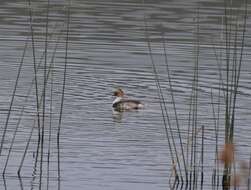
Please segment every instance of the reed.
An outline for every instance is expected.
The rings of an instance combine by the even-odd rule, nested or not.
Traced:
[[[19,175],[18,178],[20,186],[20,190],[24,190],[24,187],[22,179]]]
[[[39,190],[42,188],[42,184],[43,168],[43,161],[44,143],[44,139],[45,123],[46,101],[46,97],[47,77],[47,59],[48,41],[48,31],[49,17],[49,13],[50,1],[49,0],[47,1],[46,16],[45,33],[45,49],[44,68],[44,76],[43,96],[43,103],[42,122],[42,126],[41,142],[40,167],[40,175],[39,186]]]
[[[68,56],[68,49],[69,41],[70,23],[70,14],[71,4],[71,0],[68,0],[66,19],[66,32],[65,49],[65,54],[64,61],[65,59],[64,65],[63,78],[62,93],[61,98],[61,102],[59,118],[57,133],[57,156],[58,162],[57,160],[58,168],[58,190],[60,190],[61,186],[60,183],[61,179],[61,175],[60,158],[60,134],[62,121],[64,102],[65,91],[66,83],[67,70]]]
[[[161,86],[159,77],[155,63],[153,57],[150,38],[148,28],[148,24],[146,19],[144,15],[144,27],[147,44],[148,49],[152,67],[153,69],[153,73],[155,81],[155,84],[158,91],[158,96],[160,101],[161,115],[162,115],[165,132],[166,137],[168,142],[168,145],[172,161],[172,169],[171,174],[174,174],[174,180],[173,184],[174,185],[169,185],[174,187],[175,185],[178,187],[180,183],[183,185],[183,178],[182,169],[180,161],[179,155],[174,136],[173,131],[171,125],[170,118],[167,109],[166,101],[164,97],[163,91]],[[178,168],[179,173],[177,172],[176,166],[177,164]],[[166,59],[166,65],[168,68],[168,64]],[[171,184],[171,179],[170,177],[169,182]],[[143,0],[143,5],[145,5],[144,2]],[[164,54],[166,53],[164,50]],[[166,54],[165,57],[167,58]],[[169,176],[172,177],[172,176],[173,175]],[[163,46],[164,48],[164,43]]]
[[[32,11],[31,0],[28,0],[29,18],[30,30],[32,46],[33,64],[34,78],[35,84],[36,108],[37,123],[38,129],[38,135],[37,144],[36,157],[34,167],[34,171],[36,171],[40,146],[41,135],[40,131],[41,131],[40,113],[39,98],[38,82],[37,69],[36,57],[35,48],[35,41],[33,25],[33,15]],[[36,174],[33,175],[36,176]]]
[[[161,33],[162,45],[166,71],[166,77],[168,84],[168,88],[172,102],[170,108],[168,108],[160,76],[158,72],[158,66],[154,60],[154,54],[152,48],[151,35],[149,31],[148,22],[144,14],[144,23],[145,35],[151,64],[162,116],[165,133],[171,158],[171,173],[169,181],[171,190],[185,187],[185,189],[203,189],[205,185],[204,183],[207,176],[205,176],[205,137],[207,133],[204,125],[199,125],[199,100],[200,64],[200,13],[198,7],[195,20],[194,43],[194,60],[191,93],[189,102],[188,121],[186,134],[187,138],[187,145],[185,148],[180,119],[175,96],[175,87],[172,80],[171,71],[168,61],[168,51],[165,33]],[[218,69],[219,78],[218,85],[218,93],[215,98],[212,89],[210,94],[213,120],[215,145],[214,152],[214,167],[212,177],[212,189],[219,189],[220,181],[220,166],[218,161],[220,160],[224,163],[222,185],[224,190],[229,190],[231,183],[236,187],[238,184],[238,172],[235,166],[234,145],[235,119],[238,90],[243,56],[246,27],[247,13],[247,0],[245,0],[245,11],[242,24],[243,28],[240,49],[238,44],[239,38],[238,28],[239,22],[234,12],[232,4],[225,0],[225,13],[224,18],[225,32],[224,30],[225,40],[224,49],[226,56],[224,60],[217,53],[217,49],[213,42],[212,43]],[[35,38],[33,24],[33,16],[31,6],[31,0],[28,0],[29,12],[29,19],[32,47],[32,53],[34,74],[31,87],[28,91],[24,104],[27,104],[33,85],[35,85],[36,99],[36,114],[27,142],[18,171],[20,182],[20,186],[22,186],[22,181],[20,176],[23,165],[36,125],[38,126],[38,130],[35,159],[32,183],[32,188],[36,186],[37,168],[38,163],[40,164],[39,171],[39,189],[43,189],[44,162],[45,158],[46,146],[45,140],[46,134],[46,105],[49,104],[49,115],[47,161],[47,179],[46,190],[50,187],[52,143],[53,111],[54,96],[53,91],[55,84],[55,64],[54,60],[61,33],[59,36],[50,63],[48,62],[49,20],[49,12],[50,0],[47,1],[47,6],[45,30],[45,45],[44,52],[39,63],[36,56]],[[69,58],[69,43],[71,16],[71,1],[68,0],[67,10],[65,22],[65,49],[63,75],[63,83],[61,88],[60,106],[56,137],[57,149],[57,166],[58,188],[61,189],[61,134],[67,83],[68,66]],[[1,156],[7,129],[11,114],[16,91],[28,44],[28,39],[27,39],[19,66],[15,84],[2,136],[0,147],[0,156]],[[22,110],[12,137],[8,153],[3,172],[3,178],[5,189],[7,189],[5,178],[5,174],[16,136],[23,114],[25,107],[24,105]],[[219,108],[223,100],[224,104],[224,127],[225,133],[223,150],[219,152],[220,113],[223,111]],[[38,74],[43,68],[43,87],[39,90],[38,81]],[[249,177],[251,173],[251,157],[250,155],[248,173]],[[174,115],[174,125],[171,121],[171,111]],[[175,139],[174,129],[177,129],[178,139]],[[47,93],[50,93],[50,103],[46,98]],[[247,186],[250,190],[250,178],[248,177]],[[241,13],[240,9],[237,13]]]
[[[11,98],[10,106],[9,107],[6,120],[5,123],[3,132],[1,140],[0,149],[0,157],[1,155],[3,146],[6,133],[9,121],[9,120],[11,113],[14,100],[16,93],[17,88],[19,79],[20,77],[21,70],[24,62],[24,59],[28,43],[28,39],[27,38],[25,45],[23,53],[20,64],[19,65],[16,79],[13,92]],[[4,171],[3,174],[5,173]]]
[[[205,138],[204,133],[205,135],[204,131],[204,127],[205,128],[203,124],[202,128],[201,143],[201,164],[200,162],[201,166],[201,177],[200,182],[201,190],[203,189],[204,177],[204,140]]]
[[[50,90],[50,106],[49,110],[50,108],[49,115],[49,133],[48,144],[47,161],[47,184],[46,189],[49,190],[49,186],[50,172],[50,162],[51,146],[51,142],[52,130],[52,126],[53,114],[52,116],[53,108],[53,95],[54,79],[54,63],[52,62],[53,64],[51,70],[52,70],[51,73]]]
[[[2,175],[3,180],[4,190],[7,190],[7,185],[5,175]]]
[[[218,93],[218,101],[216,102],[214,101],[212,89],[211,90],[211,99],[212,111],[214,124],[215,138],[215,151],[214,168],[212,178],[212,187],[213,189],[217,188],[218,190],[219,186],[219,166],[218,157],[219,153],[218,149],[219,143],[219,127],[220,115],[221,91],[221,87],[220,89],[221,82],[219,82]],[[218,105],[217,110],[216,109],[214,105]],[[216,115],[217,113],[217,117]]]
[[[168,144],[172,160],[172,170],[175,175],[174,180],[174,185],[177,184],[177,187],[180,183],[180,179],[181,180],[181,184],[183,184],[183,178],[179,155],[178,152],[173,132],[171,125],[170,118],[167,110],[166,101],[163,94],[161,85],[156,66],[153,57],[153,55],[150,40],[148,29],[148,25],[147,24],[146,19],[144,19],[145,29],[147,44],[151,61],[156,86],[158,90],[158,95],[160,102],[160,106],[163,120],[166,137],[168,141]],[[176,163],[178,166],[179,175],[176,171]]]
[[[15,128],[13,134],[7,156],[4,167],[3,172],[3,174],[4,176],[8,165],[9,159],[12,151],[16,136],[18,130],[24,113],[25,107],[25,106],[29,100],[32,88],[35,82],[35,78],[34,77],[31,83],[31,87],[28,90],[27,94],[25,97],[24,103],[21,109],[19,117]],[[24,62],[26,52],[28,47],[29,37],[28,37],[25,43],[25,45],[22,57],[21,58],[21,62],[20,62],[18,71],[16,81],[14,88],[14,91],[12,95],[12,100],[10,104],[6,121],[6,129],[8,125],[8,121],[11,113],[15,94],[16,94],[16,89],[18,85],[18,81],[20,77],[21,71],[22,66]],[[28,147],[27,145],[25,149],[24,151],[24,155],[22,158],[21,163],[18,170],[18,175],[20,176],[21,169],[23,164],[24,160]],[[40,59],[37,65],[37,73],[40,68],[41,68],[41,64],[43,59],[45,55],[45,51],[44,51],[40,58]],[[36,124],[35,120],[29,137],[27,141],[27,144],[28,146],[31,139],[33,132],[33,130]],[[55,54],[56,50],[58,45],[59,39],[58,39],[54,50],[51,62],[52,63],[54,62]],[[48,70],[47,81],[50,71],[50,70],[51,64]],[[41,103],[41,99],[43,98],[40,98],[40,105]],[[3,133],[3,138],[5,136]],[[55,28],[57,28],[56,25]],[[3,140],[5,138],[1,139]]]
[[[54,34],[59,33],[57,37],[56,43],[54,48],[50,62],[50,66],[48,68],[46,81],[48,82],[50,74],[52,71],[52,65],[54,65],[55,57],[57,52],[58,46],[62,37],[62,29],[60,29],[59,32],[55,31],[54,30]],[[27,143],[20,163],[18,171],[18,175],[20,175],[20,174],[23,164],[32,136],[37,120],[35,117],[33,123],[28,139],[27,138]],[[25,108],[25,106],[29,100],[30,95],[34,84],[35,84],[35,80],[33,77],[31,84],[30,88],[29,88],[27,93],[25,97],[24,104],[21,109],[21,111],[16,127],[18,129],[23,116]],[[37,72],[41,69],[42,65],[43,58],[44,58],[45,53],[44,51],[40,58],[40,60],[37,67]],[[39,106],[41,106],[43,97],[43,93],[40,97],[39,102]],[[54,29],[57,29],[58,25],[57,26],[56,24]],[[59,28],[61,28],[60,26]]]
[[[7,118],[6,120],[4,129],[1,142],[0,153],[0,157],[1,155],[2,149],[6,132],[9,120],[10,117],[13,104],[16,93],[17,88],[19,79],[20,77],[21,72],[24,61],[25,56],[28,44],[28,37],[27,40],[26,39],[24,50],[21,58],[21,62],[20,62],[18,70],[15,84],[10,104],[8,111]],[[3,170],[2,174],[5,175],[6,170],[8,161],[10,156],[11,151],[13,146],[15,137],[17,132],[17,127],[14,132],[10,148],[9,149],[6,161],[6,163]]]
[[[196,38],[195,49],[195,60],[193,82],[189,115],[189,126],[192,125],[192,130],[190,160],[188,158],[188,146],[187,149],[187,156],[185,160],[185,154],[181,134],[178,115],[176,107],[174,91],[173,89],[169,67],[168,63],[167,50],[165,43],[165,38],[163,33],[162,38],[164,54],[166,68],[167,74],[167,78],[169,86],[169,91],[171,95],[172,103],[175,119],[176,124],[176,128],[178,132],[179,143],[181,154],[179,157],[177,142],[176,144],[173,132],[173,128],[171,124],[169,115],[167,111],[167,107],[162,89],[160,82],[159,75],[157,71],[157,67],[154,61],[152,51],[150,38],[148,30],[148,24],[144,15],[144,20],[145,32],[146,40],[152,66],[159,99],[160,101],[160,106],[164,125],[167,138],[172,161],[172,174],[176,175],[174,182],[170,186],[171,189],[181,187],[179,188],[183,188],[184,183],[182,171],[184,168],[185,174],[185,188],[197,188],[198,176],[198,172],[196,167],[198,160],[197,140],[199,131],[197,124],[197,118],[198,82],[199,76],[198,72],[199,64],[199,37]],[[204,140],[201,146],[201,162],[203,162],[204,146]],[[197,20],[196,31],[195,36],[198,36],[199,32],[199,20]],[[177,161],[178,169],[179,173],[176,172],[176,168],[175,165]],[[191,170],[187,170],[187,167],[193,168],[192,173]],[[190,178],[188,181],[188,171],[190,172]],[[201,180],[203,177],[203,173],[201,173]],[[180,162],[181,158],[183,165],[183,167]],[[204,135],[204,126],[203,128],[203,137]],[[186,165],[190,162],[190,166]],[[188,129],[188,135],[190,132]]]
[[[216,46],[212,41],[212,45],[217,64],[219,79],[217,101],[214,97],[212,89],[210,95],[211,101],[215,138],[214,168],[212,178],[212,188],[218,190],[220,186],[220,176],[222,176],[222,186],[224,190],[230,189],[232,168],[233,168],[233,175],[237,177],[232,180],[237,180],[238,176],[233,155],[234,151],[234,140],[235,118],[236,106],[239,83],[244,47],[244,43],[247,21],[247,0],[243,0],[244,10],[241,34],[239,39],[240,26],[239,15],[243,13],[240,7],[237,11],[233,6],[232,2],[225,0],[224,11],[224,34],[225,38],[224,43],[225,59],[222,58],[222,49],[220,45],[220,55],[218,55]],[[172,169],[171,177],[178,174],[177,179],[180,177],[181,189],[183,185],[182,168],[185,172],[186,182],[185,188],[193,189],[197,189],[200,180],[200,188],[203,189],[204,175],[204,142],[205,131],[204,126],[199,129],[198,120],[198,109],[199,83],[200,77],[199,73],[200,55],[200,9],[198,6],[195,21],[194,60],[192,83],[188,117],[187,139],[187,146],[184,150],[180,131],[178,113],[176,108],[174,92],[168,62],[167,49],[165,43],[165,37],[163,33],[161,34],[162,38],[167,77],[172,103],[172,109],[174,113],[177,128],[180,141],[177,145],[172,132],[172,128],[165,101],[156,63],[154,61],[147,21],[144,14],[144,23],[146,40],[158,95],[160,102],[160,106],[167,139],[171,154],[172,165]],[[223,153],[218,150],[219,142],[220,120],[221,104],[224,103],[224,115],[225,147]],[[218,160],[220,153],[223,157],[224,163],[223,175],[220,174],[220,166]],[[171,189],[179,187],[176,180],[170,185]],[[177,155],[179,145],[181,148],[181,156]],[[201,145],[198,141],[200,130],[201,132]],[[179,173],[174,166],[176,161]],[[199,162],[201,165],[199,174],[198,168]],[[238,41],[241,41],[240,46]],[[219,105],[216,108],[215,104]],[[181,164],[180,160],[182,161],[183,165]],[[145,5],[143,0],[144,7]]]
[[[244,13],[242,27],[241,43],[240,47],[240,51],[238,51],[238,27],[237,17],[236,20],[235,27],[231,21],[230,23],[229,16],[230,18],[234,15],[232,13],[233,5],[225,0],[225,16],[224,14],[225,22],[225,40],[226,46],[225,44],[226,60],[226,80],[225,89],[226,93],[225,108],[225,144],[233,144],[234,142],[235,115],[236,109],[236,103],[238,91],[240,75],[241,70],[243,53],[244,47],[244,43],[247,21],[247,1],[245,0],[244,3]],[[224,166],[223,179],[222,178],[223,189],[226,190],[230,189],[231,175],[232,165],[225,162]],[[229,59],[232,53],[232,61]],[[233,32],[232,29],[234,27],[236,28]],[[237,57],[237,52],[239,53]],[[232,38],[233,35],[233,40]]]
[[[35,184],[35,180],[37,176],[37,168],[38,158],[40,155],[39,182],[39,189],[43,189],[43,177],[44,173],[43,171],[43,167],[45,152],[45,126],[47,122],[45,121],[46,111],[46,94],[47,96],[46,90],[48,82],[51,77],[50,88],[50,112],[49,131],[48,138],[49,138],[47,154],[47,181],[46,188],[49,189],[50,167],[51,143],[52,137],[53,103],[53,75],[55,66],[54,65],[54,61],[59,42],[62,35],[62,31],[60,30],[53,53],[51,59],[49,66],[48,63],[48,49],[49,31],[48,33],[49,27],[49,11],[50,1],[48,0],[47,3],[46,21],[45,28],[45,47],[44,52],[40,61],[39,65],[34,66],[35,71],[35,75],[36,76],[43,59],[44,62],[43,67],[43,86],[41,90],[41,94],[40,98],[36,92],[36,96],[38,103],[37,102],[38,113],[41,108],[41,115],[37,116],[34,120],[34,124],[30,132],[20,165],[18,171],[18,175],[20,176],[21,171],[33,134],[35,124],[41,116],[40,128],[38,128],[38,138],[35,159],[33,174],[33,178],[31,184],[33,189]],[[66,36],[65,61],[63,75],[63,82],[59,120],[57,136],[58,164],[58,189],[60,189],[60,157],[59,152],[60,148],[59,147],[60,143],[59,141],[60,137],[59,133],[61,126],[62,120],[63,106],[65,89],[66,81],[68,49],[69,32],[70,28],[69,24],[70,20],[70,6],[68,9],[66,16]],[[31,84],[37,86],[37,81],[35,77]],[[28,99],[31,90],[29,90],[26,98]],[[22,116],[18,119],[21,121]],[[30,18],[33,15],[30,13]],[[22,113],[23,113],[24,108],[23,106]]]
[[[249,163],[248,175],[247,186],[249,190],[250,188],[250,184],[251,180],[250,182],[251,178],[250,180],[251,172],[251,156],[250,154]]]
[[[176,125],[178,133],[179,141],[181,149],[182,158],[183,166],[184,166],[185,178],[186,183],[187,183],[188,177],[187,167],[185,157],[184,149],[182,140],[180,126],[177,111],[176,107],[176,103],[174,95],[172,82],[171,77],[168,61],[167,53],[166,42],[164,34],[162,34],[163,49],[164,53],[166,69],[167,73],[167,77],[169,85],[169,89],[171,96],[173,108],[175,117]]]
[[[192,87],[192,138],[191,148],[190,165],[191,170],[190,177],[190,187],[195,188],[197,188],[197,172],[196,168],[198,163],[197,153],[197,149],[198,145],[197,146],[198,128],[198,98],[199,92],[198,94],[199,80],[199,66],[200,46],[200,39],[199,41],[200,35],[199,36],[200,30],[200,17],[199,6],[196,10],[196,17],[195,22],[196,22],[195,26],[194,39],[195,37],[194,46],[194,62],[193,77],[192,82],[193,80]]]

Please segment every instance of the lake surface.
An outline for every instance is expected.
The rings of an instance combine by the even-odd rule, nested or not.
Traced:
[[[65,97],[60,135],[60,157],[61,177],[59,182],[57,176],[57,132],[59,120],[65,58],[66,2],[57,0],[50,0],[48,41],[47,66],[53,61],[53,70],[50,74],[46,91],[44,122],[44,153],[42,165],[43,177],[39,177],[41,159],[39,155],[37,168],[34,170],[38,133],[37,125],[33,128],[36,115],[36,92],[32,81],[34,77],[33,54],[28,6],[26,1],[14,0],[10,1],[2,0],[0,4],[0,38],[1,42],[0,53],[0,109],[1,133],[3,133],[18,70],[27,38],[28,43],[12,109],[0,158],[0,171],[3,171],[16,127],[22,110],[25,106],[8,162],[5,177],[0,179],[0,189],[57,189],[60,183],[60,190],[75,189],[101,190],[105,189],[124,190],[133,189],[156,190],[169,189],[172,170],[172,163],[164,126],[157,89],[147,42],[148,34],[151,44],[153,57],[172,123],[175,142],[179,143],[178,132],[176,127],[172,99],[170,94],[163,48],[163,31],[166,42],[166,49],[181,132],[184,146],[187,146],[187,134],[190,100],[196,55],[197,27],[199,22],[199,40],[200,44],[198,102],[198,127],[205,126],[205,146],[204,167],[209,178],[204,180],[204,189],[211,189],[211,177],[213,172],[215,153],[215,123],[212,107],[211,91],[214,97],[214,104],[218,103],[218,93],[219,73],[215,53],[224,60],[224,51],[219,47],[224,44],[223,26],[224,6],[223,1],[163,0],[150,1],[120,0],[73,0],[70,12],[70,22]],[[250,129],[251,101],[251,20],[248,16],[239,92],[237,101],[235,137],[237,160],[249,160],[251,149]],[[47,1],[33,1],[32,6],[34,39],[36,64],[40,65],[37,74],[39,98],[43,94],[44,74],[44,60]],[[143,110],[121,113],[114,113],[111,106],[113,100],[112,93],[118,88],[123,88],[127,96],[144,101],[145,106]],[[224,129],[223,123],[224,113],[223,101],[221,102],[219,141],[219,149],[223,143]],[[22,167],[21,178],[17,178],[17,172],[32,129],[31,141]],[[236,9],[243,6],[242,1],[234,1]],[[47,155],[50,146],[50,163],[48,168]],[[240,26],[243,20],[239,15],[238,20]],[[40,109],[41,123],[43,112],[41,105]],[[49,131],[51,131],[51,142],[49,143]],[[53,95],[51,108],[51,86]],[[30,88],[30,97],[26,98]],[[247,10],[251,11],[250,3]],[[145,16],[147,24],[147,36],[146,29]],[[56,48],[55,58],[53,53]],[[202,136],[199,132],[198,139]],[[199,15],[200,19],[195,18]]]

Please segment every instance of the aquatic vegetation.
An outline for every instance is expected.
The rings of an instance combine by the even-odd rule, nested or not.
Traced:
[[[212,46],[214,50],[219,76],[219,92],[217,97],[218,101],[218,106],[222,100],[224,104],[224,127],[225,135],[224,140],[225,144],[223,149],[219,152],[218,148],[219,144],[219,119],[220,107],[216,108],[214,104],[215,98],[211,89],[211,95],[212,109],[215,126],[215,166],[212,178],[212,185],[218,189],[220,182],[220,167],[218,160],[223,163],[222,186],[224,190],[230,189],[230,184],[239,185],[241,177],[234,172],[232,168],[235,163],[234,154],[234,138],[236,106],[240,76],[242,67],[245,36],[247,24],[247,9],[248,5],[246,0],[244,0],[241,7],[236,10],[232,2],[224,1],[224,10],[223,23],[224,29],[220,35],[224,35],[225,39],[221,39],[220,46],[220,52],[224,51],[225,59],[219,58],[214,42]],[[175,141],[173,131],[174,126],[171,124],[167,106],[165,105],[165,101],[159,76],[156,63],[154,62],[151,44],[151,36],[149,35],[148,28],[147,18],[144,18],[145,26],[146,39],[156,84],[157,91],[159,98],[162,116],[169,148],[172,159],[172,164],[171,175],[174,179],[170,186],[172,188],[178,185],[196,189],[200,180],[201,189],[203,188],[204,172],[203,163],[204,165],[204,126],[202,126],[202,131],[200,134],[200,127],[198,123],[199,105],[198,99],[199,93],[200,69],[200,7],[197,7],[196,14],[194,21],[195,26],[194,35],[194,59],[193,74],[189,107],[187,133],[187,145],[185,150],[184,145],[184,141],[182,140],[178,114],[175,104],[175,96],[172,84],[172,77],[170,74],[167,56],[168,50],[165,45],[165,34],[161,33],[166,66],[166,77],[169,85],[168,89],[171,95],[172,103],[173,107],[172,110],[175,116],[175,127],[177,130],[179,142]],[[202,139],[201,145],[198,142],[199,135]],[[200,170],[197,168],[201,166]],[[183,179],[185,175],[185,182]],[[199,174],[201,177],[199,180]]]
[[[161,115],[156,117],[160,131],[157,138],[163,136],[162,130],[166,139],[160,139],[167,145],[161,153],[168,149],[169,168],[161,165],[158,171],[150,158],[147,162],[153,164],[146,170],[151,172],[154,167],[156,173],[161,170],[165,185],[169,185],[170,189],[207,189],[211,188],[218,189],[222,187],[227,190],[233,187],[245,186],[250,190],[250,183],[251,161],[238,161],[236,154],[239,145],[235,141],[235,131],[239,129],[236,123],[236,118],[242,63],[244,58],[247,11],[247,1],[241,1],[240,7],[236,7],[233,1],[224,1],[223,15],[205,14],[221,21],[221,33],[212,34],[211,44],[201,44],[205,37],[202,25],[205,19],[201,15],[201,7],[202,2],[198,2],[198,6],[194,11],[194,17],[188,24],[186,18],[180,18],[182,27],[181,33],[190,31],[193,39],[186,44],[192,55],[191,73],[183,72],[189,76],[181,76],[185,87],[186,102],[179,102],[177,79],[169,57],[172,52],[169,48],[170,39],[165,29],[153,33],[153,29],[148,17],[144,12],[144,19],[138,20],[136,25],[137,33],[132,36],[120,39],[116,45],[125,43],[130,48],[135,46],[137,50],[130,54],[135,60],[141,53],[142,59],[146,54],[146,47],[148,48],[149,60],[153,75],[147,73],[147,81],[142,88],[150,84],[153,76],[158,99],[150,98],[159,103]],[[27,25],[28,37],[25,39],[13,89],[4,124],[2,128],[0,150],[0,160],[3,164],[1,170],[5,184],[5,177],[10,174],[8,170],[11,166],[17,174],[22,185],[22,177],[28,175],[33,177],[29,182],[32,190],[36,186],[40,189],[50,189],[51,183],[56,181],[57,188],[60,189],[60,181],[64,174],[62,170],[62,161],[64,157],[61,135],[65,108],[65,97],[67,82],[69,57],[82,60],[73,64],[86,70],[90,70],[90,76],[83,76],[84,80],[95,79],[91,85],[103,80],[103,73],[99,80],[92,76],[93,70],[89,68],[91,64],[82,64],[83,57],[74,57],[78,53],[69,51],[71,28],[71,7],[70,0],[61,13],[62,18],[51,18],[53,7],[50,1],[44,1],[41,15],[37,18],[37,11],[40,6],[36,7],[34,2],[28,0],[25,9],[28,15]],[[97,16],[97,26],[104,26],[102,30],[109,41],[102,42],[102,47],[91,47],[95,58],[100,56],[99,51],[110,51],[109,47],[103,44],[112,44],[119,35],[109,28],[105,28],[106,23],[113,25],[119,30],[123,27],[118,18],[125,18],[127,26],[131,32],[131,10],[133,3],[128,3],[130,15],[117,15],[120,11],[116,10],[116,20],[110,15],[112,0],[108,5],[109,12],[104,19],[102,10],[96,15],[92,15],[91,11],[83,11],[81,6],[75,5],[73,22],[74,26],[71,44],[81,39],[86,46],[76,45],[80,54],[91,44],[88,38],[95,25],[91,19]],[[211,79],[205,79],[201,71],[204,59],[202,52],[204,46],[211,48],[215,57],[211,57],[218,69],[212,71],[215,83],[212,88],[209,84],[201,87],[202,81]],[[18,96],[17,87],[21,86],[20,81],[20,76],[25,70],[25,64],[31,62],[32,67],[30,74],[31,82],[17,115],[15,101]],[[100,110],[106,95],[104,91],[107,87],[103,83],[93,87],[103,88],[101,100],[93,112],[98,112],[99,122],[106,127],[114,123],[109,123],[109,117],[102,118]],[[209,108],[206,112],[210,121],[200,121],[201,93]],[[81,136],[79,142],[87,142],[84,146],[91,150],[90,157],[99,153],[93,152],[101,149],[93,149],[93,145]],[[22,125],[27,112],[32,119],[25,123],[30,125],[26,133],[22,133]],[[25,142],[18,149],[20,157],[16,157],[15,147],[19,142],[17,138],[20,132]],[[111,172],[118,162],[115,157],[117,152],[109,149],[108,156],[112,156]],[[83,34],[84,38],[75,37],[80,33],[80,25],[88,23],[85,29],[88,35]],[[139,3],[136,7],[136,14],[141,16],[142,6],[149,6]],[[94,10],[96,2],[89,1],[87,7]],[[100,69],[100,71],[108,73],[113,72],[113,64],[106,70]],[[144,71],[149,72],[150,67],[146,64],[144,70],[139,70],[144,78]],[[188,38],[182,36],[178,43],[182,46]],[[144,138],[141,145],[152,149],[145,144],[152,139]],[[156,55],[162,59],[161,68],[154,56]],[[138,24],[144,21],[144,35]],[[180,103],[189,108],[180,112]],[[139,152],[135,151],[129,161],[134,160]],[[120,114],[117,114],[115,119],[123,124]],[[154,94],[152,86],[144,92]],[[146,128],[151,135],[156,135],[156,131]],[[154,47],[157,40],[159,50],[156,54]],[[213,172],[209,171],[209,161],[212,161]],[[177,29],[171,25],[170,33],[175,33]],[[108,85],[113,82],[114,78],[109,76]],[[184,30],[186,23],[193,29]],[[104,60],[103,66],[114,61]],[[88,120],[88,116],[82,114],[80,118]],[[53,19],[60,21],[52,27]],[[123,167],[133,167],[128,163],[124,163]],[[74,117],[76,123],[80,125],[79,118]],[[13,128],[10,127],[10,122],[16,122]],[[129,139],[132,144],[139,139]],[[36,26],[37,22],[42,25],[38,30]],[[90,35],[91,39],[96,38],[95,33]],[[75,156],[70,150],[67,156]],[[152,118],[142,122],[146,125]],[[115,139],[121,149],[120,140]],[[77,81],[85,84],[81,84],[86,88],[85,81]],[[207,150],[209,141],[212,149]],[[110,134],[110,128],[103,133]],[[115,140],[109,135],[109,142]],[[81,150],[78,143],[77,148],[81,155]],[[146,157],[145,148],[141,153]],[[12,120],[12,115],[16,115],[16,120]],[[159,124],[163,121],[163,131]],[[99,132],[93,131],[95,138]],[[72,141],[72,136],[69,134],[68,138]],[[120,158],[127,160],[126,155]],[[104,40],[102,34],[98,38]],[[116,2],[119,8],[121,2]],[[161,14],[157,16],[163,17],[161,8]],[[141,114],[148,114],[147,110]],[[99,145],[108,141],[101,141]],[[157,19],[155,14],[150,15]],[[134,36],[140,34],[138,39]],[[86,73],[79,72],[82,76]],[[81,158],[85,159],[86,153]],[[165,164],[165,159],[160,161]],[[81,20],[84,14],[85,20]],[[101,58],[95,61],[101,62]],[[159,149],[159,145],[153,145]],[[150,5],[156,3],[151,1]],[[94,98],[91,91],[90,96]],[[13,162],[12,158],[18,160]],[[120,57],[114,60],[121,60]],[[127,32],[123,29],[123,34]],[[126,71],[131,72],[131,68]],[[88,164],[88,160],[83,160]]]
[[[26,138],[26,145],[22,151],[22,156],[16,172],[20,180],[21,188],[22,184],[21,176],[23,176],[22,172],[25,160],[28,158],[27,153],[31,147],[32,141],[36,141],[36,147],[33,153],[34,163],[33,167],[31,167],[32,175],[32,188],[35,184],[38,177],[39,179],[39,189],[42,189],[45,183],[43,184],[45,167],[47,171],[47,179],[46,186],[49,190],[50,174],[50,159],[52,152],[52,138],[53,132],[52,127],[52,123],[57,121],[58,123],[56,135],[57,153],[57,159],[58,189],[60,189],[60,132],[62,121],[64,106],[64,98],[66,82],[68,57],[68,48],[70,25],[70,11],[71,3],[69,0],[66,9],[64,23],[55,25],[54,31],[50,34],[49,29],[49,13],[50,1],[48,0],[47,3],[45,14],[44,50],[39,59],[36,47],[36,36],[34,24],[34,12],[31,0],[27,0],[27,10],[29,14],[28,19],[30,34],[25,43],[22,55],[18,69],[13,92],[4,127],[3,132],[1,135],[0,154],[0,159],[4,160],[5,156],[2,154],[9,125],[10,118],[14,113],[13,106],[18,93],[16,92],[19,85],[20,76],[24,70],[24,66],[28,59],[27,50],[31,43],[33,69],[31,85],[28,90],[19,115],[17,121],[16,125],[12,133],[12,137],[8,149],[8,153],[4,162],[4,167],[2,173],[3,179],[5,182],[5,176],[8,175],[8,164],[13,153],[13,147],[17,140],[16,139],[18,131],[29,103],[33,103],[32,98],[35,99],[35,111],[32,125],[30,129],[30,132]],[[62,86],[57,86],[57,88],[62,88],[61,92],[59,113],[59,118],[57,118],[52,114],[57,111],[53,105],[56,97],[55,92],[55,78],[54,74],[56,70],[55,65],[56,56],[58,49],[58,45],[62,40],[62,35],[65,35],[65,52],[63,69]],[[56,36],[56,43],[51,55],[49,51],[49,41]],[[50,93],[46,93],[48,88]],[[47,112],[47,107],[49,107],[49,112]],[[33,134],[37,130],[37,135]],[[51,56],[51,60],[49,60],[49,56]],[[32,95],[33,91],[34,89],[35,93]],[[46,141],[48,137],[48,145]],[[47,125],[50,128],[46,128]],[[46,159],[47,166],[45,163]]]
[[[234,145],[232,144],[225,144],[223,150],[222,149],[219,155],[219,158],[218,159],[224,164],[229,166],[230,165],[234,162]]]

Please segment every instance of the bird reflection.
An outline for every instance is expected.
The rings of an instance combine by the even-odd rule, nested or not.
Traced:
[[[123,112],[120,112],[113,109],[112,116],[114,122],[117,123],[121,123],[123,116]]]

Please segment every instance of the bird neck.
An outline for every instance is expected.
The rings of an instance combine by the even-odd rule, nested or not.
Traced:
[[[114,104],[120,101],[121,101],[122,97],[116,97],[112,104]]]

